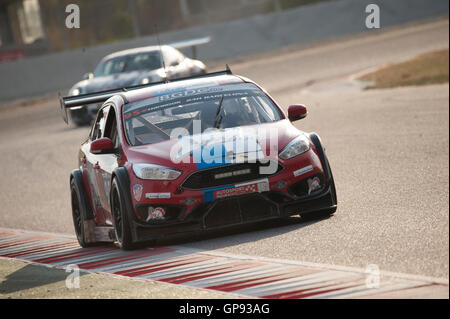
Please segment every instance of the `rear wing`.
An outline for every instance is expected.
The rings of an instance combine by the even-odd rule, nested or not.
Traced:
[[[110,98],[116,95],[119,95],[125,92],[139,89],[143,88],[167,83],[167,81],[160,81],[147,84],[138,85],[109,90],[79,95],[62,97],[61,94],[59,98],[60,102],[61,115],[65,123],[68,124],[69,120],[67,110],[72,108],[79,107],[83,107],[89,105],[89,104],[102,103],[106,101]],[[233,74],[227,64],[226,70],[204,74],[187,77],[171,80],[169,82],[174,82],[193,78],[197,78],[227,74]]]
[[[171,43],[167,44],[177,49],[182,49],[187,47],[191,47],[192,54],[192,58],[195,59],[197,58],[197,46],[206,44],[210,42],[211,42],[211,38],[212,37],[208,36],[207,37],[199,38],[183,41]]]
[[[166,82],[155,82],[155,83],[143,85],[139,85],[128,87],[120,88],[116,89],[78,95],[73,96],[59,97],[60,103],[61,115],[65,123],[68,124],[68,113],[67,109],[83,106],[82,107],[89,105],[89,104],[102,103],[106,101],[113,96],[123,93],[127,91],[138,89],[152,85],[162,84]]]

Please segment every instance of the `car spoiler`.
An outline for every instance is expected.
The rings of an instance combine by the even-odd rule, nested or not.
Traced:
[[[125,92],[139,89],[152,86],[168,83],[167,81],[160,81],[147,84],[138,85],[127,87],[84,94],[79,95],[62,97],[61,95],[59,96],[60,104],[61,115],[65,123],[68,124],[69,119],[67,109],[78,107],[83,107],[89,105],[89,104],[102,103],[106,101],[114,95],[118,95]],[[221,75],[226,74],[233,74],[227,64],[226,70],[222,71],[214,72],[171,80],[169,82],[174,82],[188,79],[204,77]]]
[[[178,49],[182,49],[188,47],[190,47],[192,52],[192,57],[193,59],[197,59],[197,46],[209,43],[211,40],[211,36],[206,36],[208,37],[199,38],[183,41],[178,42],[170,43],[168,45]]]

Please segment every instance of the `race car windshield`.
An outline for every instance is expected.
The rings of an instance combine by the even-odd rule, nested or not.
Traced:
[[[128,72],[147,70],[152,70],[157,69],[162,67],[161,58],[159,51],[149,52],[131,55],[123,56],[111,59],[99,64],[94,72],[94,77],[105,76],[121,73]]]
[[[207,129],[224,129],[242,126],[259,124],[277,121],[282,119],[280,112],[267,95],[254,85],[246,83],[220,86],[203,87],[194,89],[186,89],[172,90],[166,93],[162,92],[149,99],[125,105],[123,112],[124,125],[127,137],[131,145],[140,145],[154,143],[169,139],[173,130],[181,128],[187,130],[190,135],[204,132]]]

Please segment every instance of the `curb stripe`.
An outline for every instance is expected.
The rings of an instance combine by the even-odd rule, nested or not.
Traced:
[[[64,268],[70,264],[76,264],[82,271],[115,275],[144,280],[152,280],[241,296],[261,298],[286,298],[290,299],[317,298],[379,298],[385,296],[425,298],[430,294],[435,298],[448,298],[448,280],[391,273],[383,273],[379,288],[366,287],[366,275],[362,269],[326,265],[232,254],[216,251],[203,251],[182,246],[160,247],[129,251],[123,251],[110,244],[88,248],[80,248],[73,236],[4,229],[0,228],[0,258],[6,258],[22,260],[27,262],[44,264],[56,268]]]
[[[172,249],[168,248],[156,248],[155,250],[147,251],[142,251],[128,255],[129,256],[122,256],[104,259],[98,260],[91,262],[84,263],[79,265],[80,268],[87,269],[93,269],[101,267],[109,266],[115,264],[132,260],[137,259],[141,257],[147,257],[155,255],[173,251]]]

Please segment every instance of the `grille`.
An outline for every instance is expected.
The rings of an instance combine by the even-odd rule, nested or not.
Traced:
[[[237,224],[241,222],[241,219],[238,200],[234,199],[229,199],[231,200],[226,200],[218,202],[212,209],[205,218],[205,226],[208,228],[229,225],[233,224]]]
[[[276,206],[272,203],[268,201],[262,196],[258,194],[253,194],[237,198],[228,199],[219,201],[216,204],[206,216],[205,219],[205,224],[206,228],[238,224],[245,222],[260,220],[271,217],[278,216],[278,211]]]
[[[277,170],[274,174],[264,175],[260,173],[260,167],[269,167],[270,162],[263,164],[259,162],[254,163],[246,163],[234,164],[202,170],[192,174],[183,182],[182,187],[188,189],[201,189],[221,186],[244,182],[266,177],[274,175],[281,171],[284,168],[279,164],[277,164]],[[239,173],[234,175],[233,173]]]

